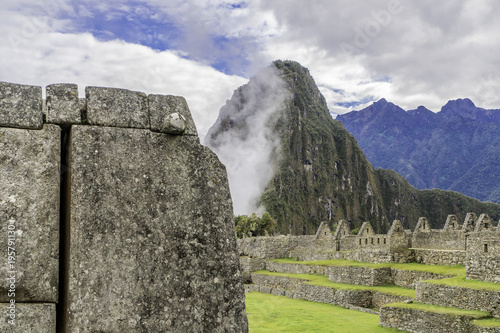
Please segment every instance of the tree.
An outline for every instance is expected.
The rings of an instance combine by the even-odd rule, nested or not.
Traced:
[[[272,218],[270,214],[267,212],[260,217],[254,213],[250,217],[243,215],[238,215],[234,217],[235,227],[238,238],[256,236],[260,236],[271,235],[275,233],[277,229],[277,225],[276,220]]]

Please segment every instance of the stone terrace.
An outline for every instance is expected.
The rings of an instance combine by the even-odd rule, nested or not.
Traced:
[[[420,218],[414,231],[404,230],[400,222],[395,220],[388,234],[375,234],[369,223],[365,221],[357,235],[352,235],[346,221],[340,221],[334,234],[323,222],[315,236],[288,236],[247,238],[238,240],[241,267],[247,282],[245,288],[247,292],[256,291],[338,305],[352,309],[380,314],[380,325],[415,332],[500,332],[500,319],[490,319],[500,317],[500,275],[499,265],[500,251],[500,228],[495,226],[486,214],[481,214],[478,219],[475,214],[469,212],[462,226],[453,214],[449,216],[443,229],[431,229],[426,218]],[[435,265],[463,265],[442,268]]]

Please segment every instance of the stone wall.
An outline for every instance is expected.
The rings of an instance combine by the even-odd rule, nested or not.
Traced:
[[[470,333],[500,333],[500,327],[481,327],[477,325],[474,324],[474,321],[472,321],[470,327]]]
[[[343,306],[349,308],[354,308],[358,310],[372,308],[378,308],[385,304],[404,301],[412,298],[376,292],[372,292],[367,290],[346,290],[336,289],[329,287],[307,284],[305,280],[289,277],[273,276],[261,274],[252,274],[252,280],[253,284],[245,286],[246,291],[258,291],[287,297]]]
[[[392,268],[376,268],[349,266],[327,266],[303,264],[282,263],[270,261],[266,261],[264,268],[272,272],[278,272],[296,274],[316,274],[328,276],[330,281],[334,282],[373,286],[392,284],[401,287],[415,289],[416,282],[425,280],[446,278],[451,276],[437,274],[430,272],[410,270],[404,270]],[[261,264],[258,269],[263,269]]]
[[[240,239],[238,239],[238,250],[240,255],[256,257],[267,259],[271,259],[286,258],[290,257],[290,251],[298,247],[308,245],[310,245],[305,247],[313,247],[314,235],[307,236],[289,236],[267,237],[266,236],[260,237],[251,237]]]
[[[453,307],[470,310],[477,310],[490,312],[495,318],[500,318],[500,291],[490,290],[483,290],[444,285],[421,282],[416,282],[416,298],[418,302]]]
[[[353,260],[374,263],[405,263],[414,262],[435,265],[469,265],[470,276],[487,281],[496,281],[500,280],[499,260],[500,256],[498,243],[500,239],[500,232],[485,213],[476,219],[474,213],[468,213],[463,226],[459,224],[458,219],[453,215],[448,216],[445,226],[442,230],[431,229],[426,218],[420,218],[414,231],[405,230],[399,221],[394,221],[387,235],[374,233],[372,227],[368,222],[364,222],[357,236],[351,235],[348,224],[345,220],[340,221],[333,237],[330,236],[331,232],[323,224],[315,236],[297,236],[257,238],[239,241],[240,252],[268,258],[291,257],[305,261],[339,259]],[[485,254],[485,245],[489,253]],[[467,252],[470,259],[466,260]]]
[[[372,295],[372,308],[380,309],[382,306],[393,303],[397,303],[407,301],[413,301],[410,297],[388,294],[380,292],[373,292]]]
[[[329,280],[333,282],[362,285],[373,286],[378,286],[392,283],[391,268],[379,268],[375,269],[367,267],[343,266],[336,266],[332,267],[329,267]]]
[[[437,332],[442,333],[468,333],[470,329],[470,318],[463,316],[457,316],[432,312],[428,312],[420,310],[387,306],[380,309],[380,322],[381,326],[395,328],[410,332],[419,333]]]
[[[427,280],[437,279],[441,279],[446,278],[452,276],[442,275],[430,272],[409,270],[404,270],[392,268],[391,271],[392,282],[394,285],[406,288],[410,288],[415,289],[416,287],[416,282]]]
[[[201,145],[186,102],[182,97],[151,95],[121,89],[87,87],[85,99],[79,101],[77,85],[59,84],[47,87],[47,100],[42,101],[42,88],[0,82],[0,218],[4,237],[0,238],[1,255],[13,264],[0,266],[0,301],[15,305],[16,327],[2,320],[0,330],[12,332],[119,332],[183,332],[244,332],[248,331],[234,229],[232,205],[225,168],[208,148]],[[8,246],[15,247],[15,256],[7,254]],[[15,294],[8,292],[15,287]]]
[[[252,281],[257,288],[252,288],[253,290],[278,295],[283,295],[292,298],[343,306],[350,305],[366,308],[371,308],[371,303],[372,295],[371,291],[355,290],[341,290],[328,287],[306,284],[307,281],[294,278],[259,274],[252,274]]]
[[[442,229],[432,229],[428,232],[417,232],[413,234],[412,243],[412,248],[433,249],[440,250],[460,250],[465,251],[466,248],[465,243],[465,234],[462,230]]]
[[[497,233],[485,232],[474,237],[470,237],[468,241],[468,248],[466,262],[466,275],[468,279],[482,280],[483,281],[500,283],[500,233],[496,232]]]
[[[314,265],[294,264],[274,262],[272,261],[266,261],[266,269],[272,272],[277,272],[297,274],[317,274],[327,276],[329,275],[329,266]]]
[[[433,265],[465,265],[466,259],[466,251],[454,250],[444,250],[422,249],[414,249],[415,262],[424,264]]]

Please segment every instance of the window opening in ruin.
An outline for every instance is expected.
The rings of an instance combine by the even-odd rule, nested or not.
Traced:
[[[488,251],[488,244],[484,244],[484,252],[487,253]]]

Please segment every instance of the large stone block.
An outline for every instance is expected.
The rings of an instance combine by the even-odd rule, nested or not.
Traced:
[[[0,322],[0,332],[11,333],[56,333],[56,305],[47,303],[16,303],[14,308],[8,308],[13,306],[9,303],[0,303],[0,307],[6,310],[4,313],[4,317]],[[12,313],[15,317],[9,317]],[[15,320],[12,322],[8,321]]]
[[[42,99],[42,88],[38,86],[32,86],[0,82],[0,126],[7,127],[11,127],[31,129],[41,129],[43,124]]]
[[[197,136],[172,136],[145,130],[82,126],[73,126],[71,132],[70,158],[71,162],[71,198],[68,332],[247,332],[243,289],[237,254],[231,201],[225,168],[209,149],[200,145]]]
[[[63,124],[63,125],[72,124],[81,124],[81,114],[78,93],[78,86],[75,84],[53,84],[46,87],[46,93],[47,112],[46,119],[48,123]]]
[[[151,130],[171,134],[180,134],[197,136],[197,130],[185,98],[180,96],[160,95],[149,95],[148,98],[149,110],[150,114]],[[178,124],[183,124],[183,130]]]
[[[96,87],[86,87],[87,109],[87,120],[89,124],[94,125],[118,127],[131,128],[150,128],[147,95],[143,93],[123,89]]]
[[[8,294],[12,280],[7,279],[15,276],[15,302],[56,302],[58,297],[59,255],[60,160],[60,128],[55,125],[45,125],[42,130],[33,130],[0,128],[0,221],[1,225],[0,250],[0,302],[9,302],[11,298]],[[12,266],[8,265],[8,252],[15,252],[15,260],[11,260]]]

